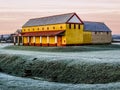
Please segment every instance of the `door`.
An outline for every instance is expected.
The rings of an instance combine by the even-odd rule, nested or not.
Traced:
[[[57,46],[62,46],[62,36],[58,36],[57,41]]]

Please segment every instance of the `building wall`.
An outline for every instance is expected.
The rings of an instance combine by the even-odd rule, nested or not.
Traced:
[[[74,44],[77,45],[78,43],[78,45],[83,43],[83,25],[82,24],[72,24],[71,25],[71,29],[69,25],[71,24],[68,24],[67,23],[66,36],[66,45],[70,45]],[[80,29],[79,26],[79,25],[80,25]]]
[[[28,32],[32,32],[45,31],[49,31],[62,30],[66,30],[66,24],[55,24],[53,25],[38,26],[28,27],[23,27],[22,29],[22,33]]]
[[[63,46],[66,45],[66,32],[64,36],[62,36],[62,44]]]
[[[31,37],[30,43],[33,44],[34,44],[33,37]]]
[[[36,43],[34,44],[39,45],[40,45],[40,37],[35,37],[35,41]]]
[[[111,36],[111,32],[92,32],[92,43],[95,44],[101,44],[104,43],[102,44],[107,43],[111,43],[112,37]]]
[[[52,36],[50,37],[49,38],[49,43],[51,44],[55,44],[55,38],[56,37]]]
[[[66,24],[53,24],[55,25],[51,25],[39,26],[27,27],[23,27],[22,29],[22,33],[33,32],[45,31],[49,31],[62,30],[66,30]],[[51,45],[55,45],[56,44],[55,41],[55,36],[51,36],[53,37],[49,37],[49,43]],[[42,44],[45,45],[46,44],[47,45],[48,44],[47,41],[47,35],[46,37],[42,37]],[[36,45],[40,44],[40,37],[36,37],[35,43]],[[66,44],[66,36],[62,36],[62,44]],[[27,37],[23,37],[23,39],[26,41],[23,43],[26,43],[27,39]],[[33,39],[33,37],[31,37],[31,43],[34,44]]]
[[[27,37],[23,37],[23,44],[27,44],[28,42],[28,41]]]
[[[47,44],[47,37],[42,37],[42,44]]]
[[[61,46],[68,45],[73,45],[88,44],[94,44],[107,43],[111,43],[111,32],[107,33],[109,32],[91,32],[83,31],[83,27],[84,25],[82,24],[73,23],[69,24],[62,24],[48,25],[42,26],[26,27],[22,28],[22,32],[24,33],[31,32],[46,31],[64,30],[65,30],[65,31],[64,35],[58,37],[61,37],[61,42],[62,42]],[[48,44],[52,46],[55,46],[56,45],[55,40],[55,36],[50,36],[49,39],[49,43],[47,41],[47,36],[43,37],[42,38],[42,45],[44,46],[48,45]],[[34,37],[36,38],[35,40],[35,44],[34,43],[33,36],[32,38],[31,36],[29,45],[36,45],[40,45],[40,37]],[[24,45],[27,45],[28,43],[28,39],[27,37],[23,37],[23,41]],[[80,28],[79,26],[80,24]]]
[[[83,34],[83,44],[91,44],[92,42],[92,32],[90,32],[84,31]]]
[[[69,26],[70,24],[57,24],[55,25],[50,25],[42,26],[28,27],[22,29],[22,32],[27,32],[25,33],[30,32],[38,32],[37,28],[44,28],[44,30],[39,29],[41,30],[38,31],[52,31],[54,26],[54,30],[66,30],[66,33],[65,31],[64,35],[61,36],[62,40],[62,44],[63,46],[66,45],[78,44],[82,44],[83,42],[83,26],[84,25],[77,24],[71,24],[71,29]],[[55,44],[55,37],[49,37],[49,44]],[[47,35],[46,37],[42,37],[42,44],[48,44],[47,41]],[[40,44],[40,37],[37,37],[35,41],[37,45],[39,42]],[[33,37],[31,37],[31,43],[35,43],[33,41]],[[49,28],[49,30],[45,30],[48,28]],[[80,29],[79,26],[79,25],[80,25]]]

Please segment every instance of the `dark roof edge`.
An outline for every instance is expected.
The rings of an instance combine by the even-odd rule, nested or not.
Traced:
[[[113,32],[111,30],[109,31],[97,31],[89,30],[85,30],[83,31],[94,32]]]
[[[97,23],[106,24],[104,22],[100,22],[92,21],[83,21],[83,23],[86,22],[91,23],[89,22],[93,23]]]
[[[75,13],[73,13],[73,15],[68,19],[66,23],[68,23],[69,20],[75,15],[76,15],[78,19],[82,22],[83,25],[84,23],[79,16]],[[72,13],[71,12],[71,14],[72,14]]]

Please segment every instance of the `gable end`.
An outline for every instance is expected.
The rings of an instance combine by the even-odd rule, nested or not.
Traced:
[[[76,23],[83,24],[83,21],[79,18],[77,14],[75,14],[69,18],[67,22],[68,23]]]

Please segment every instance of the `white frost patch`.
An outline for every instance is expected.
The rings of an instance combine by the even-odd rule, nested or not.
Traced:
[[[82,89],[87,90],[104,90],[102,89],[107,90],[120,90],[120,82],[113,83],[103,84],[66,84],[51,82],[45,81],[35,80],[27,78],[24,78],[12,76],[6,74],[0,73],[0,90],[82,90],[80,89],[84,90]]]
[[[0,43],[0,48],[3,48],[9,46],[14,44],[12,43]]]
[[[74,63],[80,63],[81,61],[84,62],[89,62],[90,64],[90,62],[94,63],[92,62],[97,63],[120,63],[120,57],[119,53],[120,55],[120,50],[116,50],[100,51],[84,52],[45,52],[29,51],[13,50],[0,49],[0,54],[10,54],[17,55],[28,56],[28,60],[30,57],[35,58],[39,58],[43,60],[51,61],[64,60],[74,60]]]

